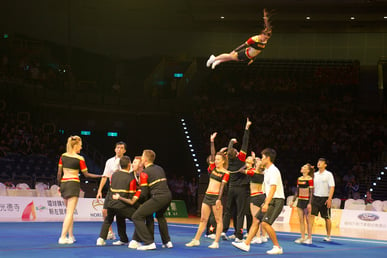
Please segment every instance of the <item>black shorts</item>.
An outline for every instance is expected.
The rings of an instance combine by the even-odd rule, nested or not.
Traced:
[[[318,216],[319,212],[320,214],[320,216],[325,219],[330,219],[331,217],[331,209],[326,206],[326,202],[328,198],[329,197],[323,197],[313,196],[312,202],[312,206],[311,215]]]
[[[258,194],[260,195],[250,196],[250,203],[251,203],[256,206],[259,207],[264,203],[266,196],[265,194]]]
[[[309,204],[309,200],[299,199],[298,199],[297,203],[297,207],[302,209],[306,209],[308,204]]]
[[[247,61],[252,59],[247,55],[248,48],[244,48],[242,49],[237,52],[238,56],[238,61]]]
[[[212,206],[216,205],[216,201],[218,200],[218,195],[207,194],[206,192],[204,199],[203,198],[203,203],[208,204],[206,205]]]
[[[270,225],[272,225],[276,219],[280,214],[282,211],[284,204],[285,200],[280,198],[273,198],[269,204],[268,209],[265,214],[262,210],[261,208],[258,213],[254,216],[261,222],[265,222],[269,224]]]
[[[79,197],[80,191],[80,182],[72,181],[64,181],[66,182],[61,182],[60,188],[61,196],[65,199],[67,199],[71,197]]]
[[[109,189],[105,197],[104,202],[103,209],[108,209],[108,204],[112,194],[111,193]]]

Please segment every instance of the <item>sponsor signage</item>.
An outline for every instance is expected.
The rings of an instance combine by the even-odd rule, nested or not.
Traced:
[[[0,199],[0,221],[62,221],[66,213],[66,207],[63,199],[59,197],[36,197],[2,196]],[[79,198],[78,204],[74,214],[74,219],[78,221],[101,220],[102,217],[103,199],[99,201],[89,198]]]
[[[353,228],[360,229],[358,228],[366,229],[379,230],[383,230],[383,231],[387,230],[387,212],[379,212],[360,210],[347,210],[343,209],[343,214],[340,225],[341,228]]]
[[[1,196],[0,201],[0,221],[63,221],[66,211],[66,207],[64,201],[61,197],[57,197],[9,196]],[[79,198],[77,206],[74,213],[74,220],[79,221],[103,221],[102,211],[104,202],[104,198],[98,201],[94,198]],[[187,210],[184,201],[178,200],[173,200],[165,213],[166,217],[188,217]]]

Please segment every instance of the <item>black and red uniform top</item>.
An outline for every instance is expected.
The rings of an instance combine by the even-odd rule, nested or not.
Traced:
[[[252,36],[254,37],[250,37],[246,42],[246,44],[257,50],[261,50],[261,51],[266,47],[266,43],[261,42],[259,38],[259,36]]]
[[[210,171],[210,167],[208,168],[210,175],[210,179],[212,179],[218,182],[221,182],[228,183],[229,179],[229,172],[227,171],[219,171],[214,167]],[[219,192],[211,192],[207,191],[206,194],[215,195],[219,195]],[[211,167],[211,164],[210,165]]]
[[[122,197],[128,199],[132,199],[133,197],[140,198],[141,190],[137,186],[137,182],[133,171],[119,170],[112,175],[110,189],[110,193],[113,194],[118,193]],[[119,206],[125,207],[129,204],[123,202],[119,200],[115,200],[109,197],[109,203],[108,207],[115,208],[120,208]]]
[[[227,172],[218,171],[215,167],[211,172],[210,175],[210,179],[213,179],[219,182],[222,182],[227,183],[229,180],[229,174],[228,170]]]
[[[250,182],[258,184],[262,184],[264,180],[264,174],[260,173],[257,173],[255,168],[251,168],[246,171],[246,173],[249,177],[250,175]]]
[[[85,161],[83,157],[79,155],[73,156],[69,156],[68,154],[64,153],[63,153],[60,158],[58,166],[60,167],[67,168],[73,170],[77,170],[82,172],[87,171],[87,167]],[[61,178],[61,182],[72,181],[80,182],[80,181],[78,173],[72,177],[63,177]]]
[[[140,184],[141,188],[146,187],[150,188],[149,189],[149,193],[150,197],[158,196],[171,195],[171,193],[168,186],[166,176],[163,168],[157,165],[153,164],[151,164],[144,169],[143,173],[140,174]]]
[[[297,181],[298,193],[298,198],[302,200],[309,200],[310,198],[310,188],[313,188],[314,186],[313,178],[306,179],[302,179],[300,176]]]

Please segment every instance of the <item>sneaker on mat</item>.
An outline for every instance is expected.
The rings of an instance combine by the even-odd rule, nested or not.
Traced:
[[[200,245],[200,241],[195,239],[192,239],[190,242],[185,244],[185,246],[190,247],[199,246]]]
[[[135,249],[137,249],[140,245],[141,247],[141,244],[135,240],[131,240],[129,243],[128,248]]]
[[[167,242],[167,243],[162,245],[162,248],[173,248],[173,245],[171,241]]]
[[[72,239],[66,238],[59,238],[58,240],[58,244],[73,244],[73,243]]]
[[[151,243],[151,244],[139,246],[137,249],[138,250],[146,251],[147,250],[152,250],[156,249],[156,247],[155,243]]]
[[[304,239],[303,244],[307,244],[308,245],[312,244],[312,239],[306,238],[308,239]]]
[[[128,245],[128,242],[123,242],[119,240],[117,241],[115,241],[111,244],[116,245]]]
[[[216,249],[219,248],[219,243],[214,241],[211,245],[208,246],[208,248]]]
[[[242,251],[248,252],[250,249],[250,245],[246,245],[245,242],[239,242],[241,243],[233,242],[232,241],[232,245],[239,249],[244,250]]]
[[[269,254],[274,255],[280,254],[283,254],[283,249],[281,247],[277,246],[273,246],[273,248],[265,253]]]
[[[106,243],[104,239],[100,237],[99,237],[96,242],[97,247],[98,246],[102,246],[107,244]]]
[[[251,244],[261,244],[262,242],[261,237],[256,237],[256,236],[251,240]]]

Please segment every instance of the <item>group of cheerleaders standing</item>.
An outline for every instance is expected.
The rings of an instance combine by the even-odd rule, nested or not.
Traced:
[[[274,164],[276,153],[274,149],[266,148],[261,152],[262,156],[261,158],[256,157],[254,152],[251,152],[251,156],[246,157],[245,153],[239,153],[238,158],[246,164],[236,173],[242,173],[248,176],[250,181],[250,209],[253,219],[247,236],[245,240],[236,238],[232,245],[244,251],[250,251],[250,244],[263,242],[254,240],[261,239],[261,231],[269,236],[273,243],[273,248],[267,251],[267,254],[282,254],[283,250],[279,244],[274,230],[272,225],[281,212],[284,205],[285,199],[280,171]],[[229,181],[231,173],[235,173],[235,171],[228,171],[229,153],[236,150],[232,148],[223,148],[216,153],[214,141],[217,135],[217,131],[210,135],[211,152],[208,171],[209,173],[209,183],[201,207],[201,216],[199,225],[196,234],[192,240],[185,245],[188,247],[200,246],[200,239],[207,226],[208,221],[212,212],[216,222],[216,232],[213,243],[207,247],[211,248],[219,248],[219,242],[221,238],[223,228],[223,208],[221,199],[226,185]],[[294,241],[297,243],[312,244],[311,231],[312,228],[308,218],[311,210],[311,203],[313,191],[313,182],[314,168],[309,164],[305,164],[301,169],[302,176],[298,178],[297,185],[297,192],[295,196],[299,199],[297,204],[300,223],[301,238]],[[252,122],[247,118],[245,130],[247,131]],[[305,222],[306,220],[308,232],[307,237],[305,235]],[[237,142],[233,138],[230,142]]]

